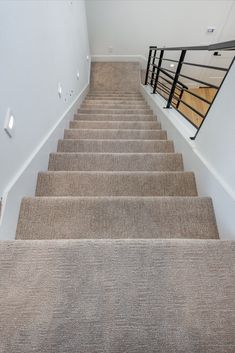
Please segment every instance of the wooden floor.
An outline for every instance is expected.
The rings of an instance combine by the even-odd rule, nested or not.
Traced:
[[[198,98],[194,96],[187,92],[184,92],[182,98],[183,101],[191,106],[202,114],[205,115],[208,109],[209,105]],[[198,127],[199,127],[203,119],[201,116],[196,113],[191,109],[181,102],[179,105],[178,110],[183,114]],[[217,90],[213,88],[192,88],[188,91],[190,91],[202,97],[211,102],[212,102]],[[157,91],[162,94],[161,95],[167,99],[168,99],[168,94],[167,94],[162,91]],[[173,98],[172,104],[173,102],[173,106],[176,106],[177,100]]]
[[[184,101],[190,105],[195,109],[201,113],[205,115],[208,109],[209,105],[196,97],[187,92],[184,92],[182,97],[183,101]],[[181,112],[191,121],[198,127],[201,123],[203,119],[202,118],[202,117],[193,111],[188,107],[182,103],[180,103],[178,108],[180,112]],[[195,89],[190,89],[190,91],[208,100],[208,101],[212,101],[217,91],[216,89],[212,88],[193,88]]]

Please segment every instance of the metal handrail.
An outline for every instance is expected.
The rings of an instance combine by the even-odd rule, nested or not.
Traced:
[[[156,46],[149,46],[149,54],[145,80],[145,85],[150,84],[153,88],[153,93],[158,93],[167,101],[166,108],[170,108],[172,107],[178,110],[197,130],[195,135],[191,139],[195,139],[203,123],[227,74],[234,61],[234,57],[228,68],[213,66],[185,61],[185,57],[188,51],[201,51],[199,50],[210,51],[235,50],[235,40],[204,46],[176,47],[165,47],[159,48]],[[203,81],[195,77],[189,76],[181,73],[182,68],[184,65],[195,66],[204,69],[218,70],[224,72],[225,74],[223,79],[219,86],[208,82]],[[213,88],[216,92],[214,97],[211,101],[191,91],[184,83],[179,80],[180,77],[196,82],[207,88]],[[208,105],[206,112],[201,112],[184,100],[184,91],[200,100]],[[196,113],[202,122],[198,125],[191,120],[186,114],[181,111],[179,107],[180,103],[188,107],[192,112]],[[165,51],[180,51],[180,56],[179,60],[164,58]],[[162,62],[167,61],[178,63],[175,71],[162,67]],[[170,85],[166,87],[163,83],[159,81],[160,78],[166,81]],[[168,98],[163,96],[160,91],[167,93]],[[163,75],[168,76],[168,80],[162,76]],[[177,100],[177,103],[173,102],[173,99]],[[158,59],[158,64],[154,63]],[[156,55],[160,52],[159,56]]]
[[[193,50],[201,51],[203,50],[207,51],[226,50],[234,50],[235,48],[235,40],[230,40],[232,41],[228,41],[214,44],[201,46],[195,46],[177,47],[161,47],[163,48],[151,47],[153,48],[157,48],[157,50],[172,50],[170,51]]]

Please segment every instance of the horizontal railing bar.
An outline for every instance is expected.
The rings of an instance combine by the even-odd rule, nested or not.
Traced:
[[[166,89],[170,91],[170,88],[168,87],[163,83],[159,81],[158,82],[157,84],[159,84],[166,88]]]
[[[157,68],[167,76],[173,80],[174,78],[174,77],[166,72],[164,71],[169,71],[174,73],[176,73],[172,71],[167,69],[163,69],[158,66],[155,64],[154,63],[154,67],[155,67]],[[189,88],[184,84],[178,80],[177,83],[183,87],[187,89]]]
[[[169,91],[168,93],[165,89],[164,91],[164,88],[160,87],[157,85],[157,88],[162,91],[168,95],[169,95]]]
[[[219,51],[226,50],[235,50],[235,40],[230,40],[232,41],[228,41],[214,44],[206,46],[197,46],[179,47],[169,47],[157,48],[157,50],[168,50],[172,51],[191,50],[205,50],[210,51],[221,50]]]
[[[215,70],[226,71],[229,69],[221,67],[207,65],[192,63],[187,62],[183,62],[184,65],[196,66],[198,67],[211,69]]]
[[[159,76],[159,77],[171,85],[172,85],[172,82],[168,80],[162,76]],[[179,90],[181,90],[183,89],[177,86],[175,87]]]
[[[197,114],[203,118],[204,118],[205,115],[201,113],[196,109],[194,108],[183,100],[181,99],[180,98],[180,103],[183,103],[185,105]]]
[[[157,85],[157,87],[159,83],[160,84],[164,86],[162,87],[166,87],[165,90],[167,91],[165,93],[169,94],[170,93],[170,89],[168,89],[167,86],[163,85],[162,83],[158,82]],[[178,101],[179,99],[180,98],[174,95],[174,96],[172,97]],[[164,92],[164,88],[163,90],[160,86],[159,89],[162,89]]]
[[[189,119],[189,117],[188,117],[177,108],[175,108],[183,117],[197,129],[198,129],[198,127],[194,122]]]
[[[198,126],[192,121],[183,113],[176,107],[173,106],[175,105],[172,105],[174,108],[175,109],[190,123],[197,129],[198,129]],[[165,99],[167,101],[166,97],[164,97],[164,95],[159,92],[157,93],[160,94],[163,99]]]
[[[204,81],[199,80],[195,78],[190,77],[182,74],[179,74],[179,76],[183,77],[196,82],[200,83],[209,87],[210,87],[214,88],[219,89],[219,86],[214,85]]]
[[[185,93],[186,92],[196,97],[201,100],[210,105],[212,102],[206,99],[201,96],[200,96],[193,92],[189,90],[183,89]]]
[[[234,50],[235,48],[235,40],[231,40],[231,41],[222,42],[210,45],[209,44],[209,49],[210,51],[219,50]]]
[[[159,82],[158,82],[157,86],[159,84],[160,86],[161,84],[166,91],[168,95],[170,93],[170,89],[168,88],[166,88],[168,87],[164,85]]]
[[[161,82],[158,82],[161,84],[166,87],[170,92],[171,88],[165,85]],[[175,91],[174,94],[179,97],[180,95],[181,94]],[[178,98],[177,97],[177,99],[178,99]]]
[[[168,61],[178,63],[178,61],[176,60],[163,58],[162,60],[164,61]],[[156,57],[156,59],[159,59],[159,57]]]
[[[157,93],[160,94],[167,102],[167,99],[164,95],[159,92],[159,90],[164,91],[160,88],[158,88]],[[176,109],[176,105],[177,103],[176,102],[172,102],[174,108]],[[175,99],[177,98],[172,98]]]

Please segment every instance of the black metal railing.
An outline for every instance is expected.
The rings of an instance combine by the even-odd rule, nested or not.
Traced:
[[[222,56],[219,52],[226,51],[231,51],[235,50],[235,40],[206,46],[158,48],[157,46],[150,46],[145,80],[145,85],[150,85],[153,89],[152,94],[159,93],[166,101],[166,109],[173,108],[178,110],[180,114],[192,124],[197,130],[195,135],[190,139],[195,139],[203,123],[228,72],[234,61],[234,54],[228,59],[229,63],[227,67],[223,67],[219,66],[196,63],[185,60],[188,52],[203,51],[213,51],[215,56]],[[186,67],[197,68],[204,70],[213,70],[221,72],[223,76],[220,77],[219,85],[202,80],[201,77],[194,77],[183,72]],[[204,88],[212,90],[210,99],[202,94],[198,94],[198,89],[189,88],[185,81],[193,81],[196,88]],[[181,52],[178,58],[172,58],[166,57],[166,53],[169,54],[173,52]],[[175,70],[169,69],[166,65],[169,61],[174,68],[176,66]],[[201,105],[201,109],[197,107]]]

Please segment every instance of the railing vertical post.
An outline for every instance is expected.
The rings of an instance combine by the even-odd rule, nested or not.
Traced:
[[[164,53],[164,50],[161,50],[159,58],[158,67],[156,74],[154,86],[153,91],[152,93],[155,94],[156,92],[157,85],[160,72],[160,70],[161,66]]]
[[[181,70],[184,59],[186,54],[186,50],[182,50],[181,53],[180,57],[176,71],[173,83],[172,84],[171,92],[170,92],[168,100],[166,107],[166,108],[170,108],[171,103],[174,95],[175,90],[178,80]]]
[[[178,101],[176,105],[177,110],[179,107],[180,102],[182,98],[184,91],[184,90],[182,87],[181,90]]]
[[[153,48],[156,48],[152,46],[150,46],[149,49],[149,53],[147,67],[146,71],[145,84],[146,86],[148,83],[149,69],[150,67],[152,54]]]
[[[151,83],[151,86],[153,86],[154,78],[155,70],[154,63],[155,65],[156,55],[157,49],[156,46],[153,52],[152,67]]]

